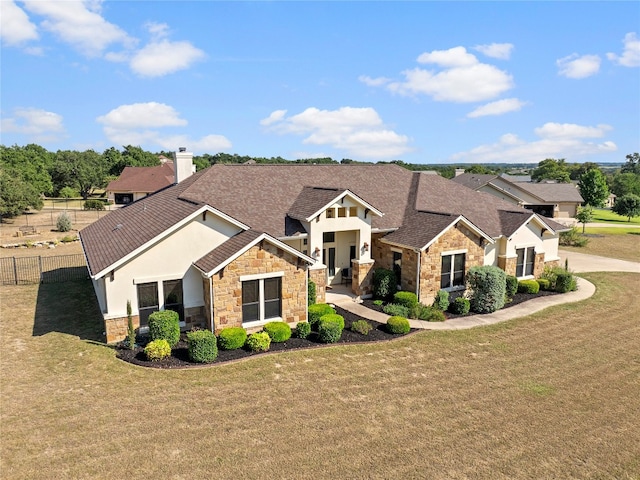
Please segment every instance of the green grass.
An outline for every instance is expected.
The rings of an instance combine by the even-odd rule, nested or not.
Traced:
[[[622,226],[618,227],[610,227],[587,227],[584,232],[588,234],[607,235],[628,235],[626,234],[636,235],[640,234],[640,228],[632,226],[626,228]],[[582,231],[580,227],[580,232]]]
[[[640,225],[640,217],[632,217],[630,222],[627,221],[627,217],[624,217],[616,214],[609,209],[594,209],[594,214],[592,222],[595,223],[618,223],[625,224]]]
[[[634,295],[640,275],[611,273],[584,275],[598,287],[594,296],[586,301],[555,307],[526,318],[466,331],[427,332],[380,344],[331,347],[263,356],[239,363],[186,370],[146,369],[117,361],[113,349],[93,341],[103,331],[90,283],[0,288],[0,337],[4,348],[0,360],[1,430],[0,455],[2,478],[20,479],[165,478],[291,478],[300,479],[437,478],[511,479],[516,478],[568,478],[637,479],[640,475],[640,431],[637,427],[640,413],[640,325],[632,312],[640,311],[640,296]]]

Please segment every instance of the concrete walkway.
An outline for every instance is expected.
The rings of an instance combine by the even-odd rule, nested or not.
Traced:
[[[582,278],[576,276],[579,290],[559,295],[548,296],[535,298],[526,302],[488,314],[480,315],[473,315],[451,319],[444,322],[430,322],[409,319],[412,328],[432,330],[458,330],[490,325],[535,313],[552,306],[568,303],[578,302],[589,298],[597,291],[593,284]],[[632,262],[565,251],[559,251],[563,263],[568,257],[570,270],[574,272],[619,271],[640,273],[640,263]],[[361,304],[347,287],[337,287],[326,293],[326,301],[342,308],[363,318],[385,324],[389,315],[368,308]]]

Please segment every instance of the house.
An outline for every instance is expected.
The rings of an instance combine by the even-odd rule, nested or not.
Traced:
[[[373,270],[380,267],[395,270],[400,288],[417,293],[421,302],[429,304],[440,289],[464,290],[465,272],[474,265],[495,265],[523,279],[539,276],[545,266],[558,264],[558,235],[564,227],[545,217],[484,192],[478,192],[436,175],[409,171],[397,165],[301,165],[216,165],[110,213],[79,232],[91,277],[105,323],[107,342],[118,341],[126,336],[127,323],[126,306],[130,301],[135,328],[145,327],[149,313],[161,309],[177,310],[184,328],[198,326],[217,331],[233,325],[254,329],[275,318],[292,324],[306,320],[308,280],[316,284],[318,302],[324,301],[326,289],[341,283],[343,275],[350,276],[352,292],[359,296],[371,295]],[[188,155],[178,155],[176,164],[190,162]]]
[[[576,185],[571,183],[554,183],[523,181],[516,176],[502,175],[462,173],[451,180],[455,182],[477,191],[486,192],[515,205],[519,205],[545,216],[553,218],[573,218],[577,212],[577,208],[584,202]]]
[[[172,160],[162,155],[158,156],[162,164],[156,166],[148,167],[133,167],[129,166],[125,167],[118,178],[110,182],[106,188],[107,197],[110,202],[117,205],[124,205],[138,200],[175,183],[175,168]],[[195,165],[191,165],[190,170],[182,174],[186,177],[195,171]]]

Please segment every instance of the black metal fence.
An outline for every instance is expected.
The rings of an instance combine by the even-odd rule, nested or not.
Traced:
[[[89,278],[84,255],[80,254],[71,255],[45,256],[17,257],[0,258],[0,279],[2,285],[18,285],[40,283],[56,283]]]

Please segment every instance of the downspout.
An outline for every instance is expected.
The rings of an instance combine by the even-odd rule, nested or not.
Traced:
[[[417,263],[416,284],[416,295],[418,299],[419,302],[420,300],[420,281],[421,259],[421,250],[417,250]]]
[[[210,306],[210,314],[211,328],[211,332],[215,334],[214,317],[214,307],[213,294],[212,277],[209,277],[209,284]]]

